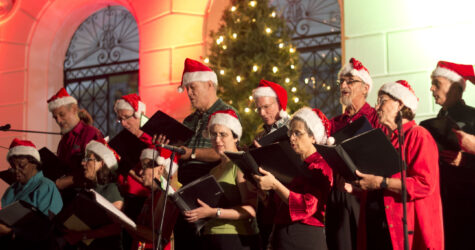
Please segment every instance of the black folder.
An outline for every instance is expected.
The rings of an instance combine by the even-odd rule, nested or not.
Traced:
[[[288,135],[287,134],[288,130],[287,126],[284,126],[264,136],[258,140],[258,143],[262,146],[270,145],[271,144],[289,139]]]
[[[347,139],[368,131],[372,130],[373,128],[365,116],[362,116],[353,122],[344,127],[333,134],[332,136],[335,140],[335,144],[339,144],[343,142],[343,141]]]
[[[48,178],[54,182],[56,180],[66,174],[66,173],[69,168],[66,164],[65,164],[52,152],[48,149],[48,148],[44,147],[39,150],[39,152],[42,164],[42,169],[44,176]]]
[[[345,140],[340,144],[330,146],[326,145],[315,145],[317,150],[332,168],[337,172],[344,177],[346,181],[350,182],[358,179],[355,173],[356,169],[363,173],[371,174],[385,177],[389,177],[398,172],[399,172],[399,154],[387,138],[385,134],[378,128],[366,132]]]
[[[123,174],[127,174],[139,161],[142,150],[148,147],[148,145],[140,140],[126,129],[124,129],[109,142],[109,146],[112,148],[120,155],[121,159],[119,162],[118,173]]]
[[[0,171],[0,179],[1,179],[7,183],[8,185],[12,185],[16,180],[15,173],[13,169],[11,168],[8,169],[3,171]]]
[[[211,207],[221,207],[226,206],[226,200],[224,196],[224,192],[221,186],[217,182],[213,175],[206,175],[182,187],[174,193],[168,197],[173,200],[177,206],[182,212],[192,210],[201,206],[197,201],[198,198],[207,204]],[[193,223],[194,226],[197,232],[211,219],[207,219],[201,219]]]
[[[225,155],[239,167],[243,173],[244,174],[244,178],[249,181],[255,185],[256,184],[253,178],[253,175],[258,175],[262,176],[262,175],[259,171],[259,166],[249,152],[242,151],[234,152],[224,151]]]
[[[0,212],[0,222],[5,225],[11,227],[16,227],[25,225],[32,226],[42,228],[37,226],[48,226],[50,222],[47,216],[45,215],[34,206],[22,200],[18,200],[1,209]]]
[[[461,149],[456,136],[452,129],[459,129],[459,126],[451,118],[447,117],[442,117],[440,118],[434,118],[425,120],[420,122],[420,126],[426,128],[431,134],[436,142],[438,146],[439,150],[443,150],[460,151]]]
[[[187,141],[194,135],[194,131],[189,128],[165,113],[159,110],[152,116],[142,128],[142,130],[151,136],[163,134],[170,140],[170,144],[176,145],[185,143]]]
[[[93,190],[83,190],[77,194],[77,195],[55,218],[56,223],[58,224],[60,228],[65,228],[70,230],[83,231],[95,229],[114,223],[118,223],[127,228],[133,230],[136,228],[136,224],[122,212],[113,206],[113,204],[108,201],[102,196]],[[89,245],[93,240],[83,240],[84,244]]]
[[[257,148],[252,149],[247,152],[240,151],[236,153],[226,152],[225,153],[241,170],[246,178],[252,182],[251,176],[255,174],[261,175],[258,170],[258,166],[262,166],[265,170],[269,171],[280,181],[284,183],[290,183],[295,177],[302,177],[306,178],[310,176],[307,169],[303,167],[304,165],[298,154],[292,149],[288,140],[280,141],[280,142]]]

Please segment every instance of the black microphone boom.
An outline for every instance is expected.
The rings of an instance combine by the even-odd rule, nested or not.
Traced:
[[[0,131],[6,131],[10,129],[11,127],[11,125],[9,124],[7,124],[3,126],[0,126]]]
[[[187,152],[182,148],[178,147],[165,144],[158,144],[159,147],[164,148],[177,153],[180,154],[184,154]]]
[[[11,126],[10,124],[7,124],[3,126],[0,126],[0,131],[3,131],[8,132],[6,131],[17,132],[34,133],[44,134],[61,135],[61,133],[55,132],[36,131],[30,130],[23,130],[11,129],[10,130]]]

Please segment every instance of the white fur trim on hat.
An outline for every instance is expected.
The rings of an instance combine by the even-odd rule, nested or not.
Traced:
[[[369,86],[368,93],[370,93],[372,88],[373,82],[371,77],[367,71],[363,69],[359,70],[354,69],[351,63],[346,63],[343,68],[339,71],[338,76],[342,75],[351,74],[352,76],[356,76],[360,78],[361,78],[361,80]]]
[[[182,88],[186,87],[188,85],[192,82],[204,82],[211,81],[213,82],[215,87],[217,87],[218,83],[217,76],[215,72],[211,71],[196,71],[194,72],[187,72],[183,74],[182,83]]]
[[[294,113],[292,117],[298,117],[304,120],[305,121],[307,126],[312,132],[316,141],[316,144],[326,144],[327,142],[327,136],[325,130],[325,128],[321,120],[315,112],[311,109],[307,107],[303,107]]]
[[[16,146],[10,149],[9,150],[7,156],[7,161],[10,157],[15,156],[31,156],[40,162],[41,162],[40,155],[37,149],[34,148],[30,146]]]
[[[410,90],[406,87],[396,82],[391,82],[384,84],[380,89],[380,90],[389,94],[395,98],[399,100],[406,106],[411,109],[414,114],[415,114],[418,107],[418,99],[416,95]]]
[[[119,99],[115,102],[114,106],[114,110],[117,114],[119,110],[129,110],[134,111],[134,116],[137,118],[139,118],[143,113],[144,115],[146,110],[146,106],[143,102],[139,101],[138,104],[138,109],[136,112],[130,103],[123,99]]]
[[[94,140],[93,140],[88,143],[86,147],[86,151],[89,151],[94,153],[100,157],[101,157],[104,163],[109,169],[113,169],[113,170],[117,169],[118,165],[117,159],[116,158],[114,154],[108,147],[101,143]]]
[[[158,157],[157,157],[156,161],[158,165],[164,166],[165,171],[168,175],[169,166],[170,168],[170,163],[171,159],[169,158],[165,158],[160,156]],[[173,176],[176,172],[178,168],[178,164],[177,163],[173,161],[172,166],[172,168],[170,176]]]
[[[237,118],[231,115],[222,113],[218,113],[213,115],[213,116],[209,122],[208,127],[208,131],[211,126],[215,124],[219,124],[227,127],[238,136],[239,141],[242,135],[242,128],[241,124]]]
[[[150,148],[145,148],[147,149],[143,149],[140,156],[140,160],[147,159],[153,160],[157,158],[159,156],[159,152],[157,150]]]
[[[253,96],[255,100],[258,97],[273,97],[277,98],[277,95],[274,90],[270,87],[259,87],[253,90]]]
[[[432,73],[431,76],[432,78],[437,77],[442,77],[446,78],[451,81],[454,82],[458,83],[462,88],[464,91],[466,87],[466,82],[463,78],[462,76],[451,70],[446,68],[441,67],[437,67]]]
[[[53,112],[55,109],[68,104],[73,104],[71,103],[77,104],[77,100],[73,97],[72,96],[69,96],[65,97],[59,98],[48,103],[48,108],[50,112]]]

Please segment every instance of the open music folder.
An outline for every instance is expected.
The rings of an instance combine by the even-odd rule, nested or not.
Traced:
[[[83,231],[90,230],[114,223],[117,223],[130,230],[136,230],[137,227],[135,223],[120,210],[115,207],[112,203],[107,200],[101,195],[92,189],[80,191],[74,200],[58,214],[55,219],[61,226],[70,230]],[[83,240],[84,245],[89,245],[92,243],[93,239]]]
[[[265,170],[269,171],[280,181],[284,183],[290,183],[294,178],[299,177],[307,178],[308,170],[302,166],[304,166],[303,162],[291,147],[289,140],[285,140],[258,148],[251,149],[247,152],[242,151],[238,152],[224,152],[241,170],[244,174],[247,180],[253,182],[252,177],[253,174],[261,175],[258,170],[258,166],[262,166]]]
[[[399,155],[382,130],[378,128],[360,134],[345,140],[339,144],[335,145],[315,145],[317,150],[332,168],[338,173],[344,177],[347,182],[353,181],[358,179],[355,172],[357,170],[363,173],[386,177],[389,177],[398,172],[399,172]]]
[[[163,112],[159,110],[140,128],[149,135],[151,136],[163,134],[170,140],[170,144],[179,144],[185,142],[193,136],[194,132],[178,121]],[[148,145],[140,140],[126,129],[124,129],[111,140],[110,140],[109,145],[121,156],[121,160],[119,163],[119,173],[126,173],[138,163],[142,150],[148,147]]]
[[[174,201],[176,205],[180,210],[182,212],[192,210],[202,206],[196,201],[199,199],[207,204],[211,207],[222,207],[226,205],[226,200],[224,196],[224,192],[221,186],[217,182],[214,176],[210,175],[206,175],[182,187],[168,197]],[[193,223],[193,225],[197,232],[201,230],[201,228],[211,219],[207,218],[205,219],[201,219]]]

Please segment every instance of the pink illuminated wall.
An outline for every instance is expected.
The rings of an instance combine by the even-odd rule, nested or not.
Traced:
[[[181,121],[191,110],[186,93],[178,94],[176,89],[181,79],[184,58],[189,57],[197,59],[205,55],[209,31],[217,27],[223,9],[229,6],[229,0],[79,0],[0,0],[0,125],[8,123],[16,129],[51,131],[59,131],[47,109],[46,100],[63,85],[63,62],[70,40],[76,29],[86,18],[96,11],[109,5],[122,5],[134,15],[138,24],[140,41],[139,56],[140,63],[139,92],[147,106],[148,116],[158,109],[165,111]],[[46,146],[55,152],[60,136],[47,136],[35,134],[23,134],[8,132],[0,132],[0,146],[7,147],[15,136],[32,140],[39,148]],[[7,169],[7,164],[5,158],[7,150],[0,148],[0,170]],[[0,196],[7,186],[0,180]]]

